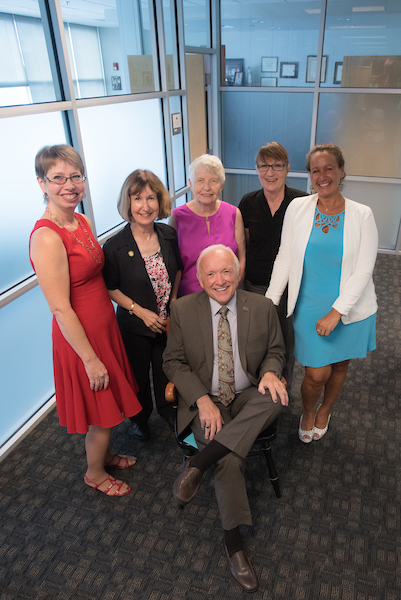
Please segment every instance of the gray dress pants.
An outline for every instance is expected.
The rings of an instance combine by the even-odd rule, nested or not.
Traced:
[[[242,524],[251,525],[252,521],[244,477],[246,457],[259,433],[263,430],[278,417],[282,410],[280,402],[274,403],[268,390],[265,395],[258,392],[257,387],[250,387],[236,396],[233,402],[227,407],[220,403],[216,396],[210,396],[220,410],[224,423],[222,430],[213,438],[231,451],[216,463],[214,474],[214,486],[223,529],[229,530]],[[190,425],[200,451],[208,444],[210,440],[205,440],[204,432],[200,424],[199,414]]]

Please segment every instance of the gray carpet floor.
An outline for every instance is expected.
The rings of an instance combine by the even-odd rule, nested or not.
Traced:
[[[210,474],[206,474],[195,500],[181,511],[172,501],[172,483],[180,467],[181,453],[169,429],[158,416],[151,417],[152,439],[146,443],[137,442],[129,435],[129,421],[114,429],[111,449],[138,455],[138,464],[122,474],[133,490],[127,497],[110,498],[84,486],[85,458],[83,436],[66,434],[53,411],[0,465],[0,600],[126,600],[209,599],[234,600],[247,596],[230,577],[221,544],[222,533]],[[374,277],[379,301],[377,349],[364,360],[353,360],[341,396],[334,409],[328,434],[320,441],[306,446],[298,440],[297,429],[301,409],[300,386],[303,370],[297,365],[290,406],[282,416],[273,449],[283,493],[282,498],[276,499],[261,457],[248,458],[247,485],[255,525],[242,531],[261,585],[254,600],[399,600],[401,587],[401,479],[400,450],[401,428],[401,261],[395,256],[379,255]]]

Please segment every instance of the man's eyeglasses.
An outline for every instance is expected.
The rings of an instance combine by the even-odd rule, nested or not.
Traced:
[[[286,166],[288,166],[288,163],[276,163],[272,164],[258,164],[257,166],[257,170],[258,168],[259,172],[264,173],[268,172],[268,171],[271,167],[273,171],[279,172],[283,171]]]
[[[80,184],[86,180],[86,176],[82,175],[74,175],[69,177],[56,175],[53,179],[49,179],[46,175],[44,179],[51,183],[58,185],[64,185],[67,181],[69,178],[73,184]]]

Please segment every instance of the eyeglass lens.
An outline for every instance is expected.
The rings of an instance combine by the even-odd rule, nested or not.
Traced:
[[[74,184],[83,183],[81,182],[85,181],[86,177],[81,175],[74,175],[69,177],[63,176],[56,176],[52,179],[46,178],[49,182],[62,185],[66,183],[69,178]]]
[[[258,170],[261,172],[267,172],[271,167],[273,171],[282,171],[286,165],[285,163],[275,163],[273,164],[262,164],[258,165]]]

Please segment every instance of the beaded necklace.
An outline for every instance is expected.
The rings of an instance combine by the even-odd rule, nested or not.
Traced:
[[[51,212],[47,207],[46,210],[50,217],[50,220],[57,224],[61,228],[65,228],[78,243],[87,250],[88,253],[94,261],[98,264],[102,264],[102,259],[101,255],[99,251],[96,247],[93,241],[85,227],[81,224],[77,217],[74,214],[74,220],[82,230],[86,238],[89,243],[89,245],[82,241],[77,237],[73,231],[69,231]]]

